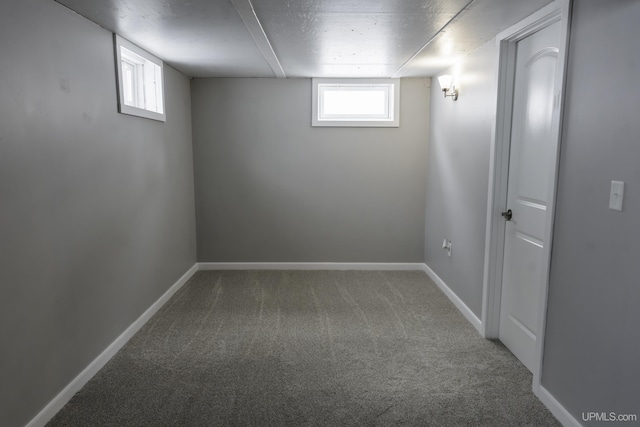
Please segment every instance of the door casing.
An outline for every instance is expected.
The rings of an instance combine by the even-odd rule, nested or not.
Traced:
[[[565,80],[571,0],[557,0],[496,36],[498,52],[497,75],[497,107],[493,125],[490,152],[489,189],[488,193],[483,290],[482,325],[484,338],[498,338],[500,322],[500,306],[504,250],[505,222],[501,215],[506,208],[511,129],[511,115],[514,86],[516,43],[528,36],[547,26],[559,21],[561,26],[559,45],[559,60],[556,72],[555,93],[555,110],[552,120],[552,150],[554,157],[549,173],[549,204],[546,215],[544,236],[547,243],[543,250],[542,279],[541,293],[538,305],[538,332],[536,342],[536,359],[533,372],[533,391],[537,393],[540,386],[546,316],[548,288],[556,194]]]

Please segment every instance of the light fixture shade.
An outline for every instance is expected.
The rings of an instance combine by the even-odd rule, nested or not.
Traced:
[[[451,86],[452,80],[452,76],[450,75],[443,75],[438,77],[438,79],[440,86],[442,90],[449,89]]]

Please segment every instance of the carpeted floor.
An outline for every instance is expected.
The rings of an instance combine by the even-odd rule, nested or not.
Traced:
[[[560,425],[531,392],[531,373],[500,343],[484,340],[423,272],[321,271],[221,271],[197,273],[79,393],[55,416],[48,426],[214,426],[223,425],[360,426],[387,425],[432,426],[549,426]]]

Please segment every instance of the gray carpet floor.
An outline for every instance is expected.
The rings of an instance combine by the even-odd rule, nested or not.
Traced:
[[[531,373],[499,342],[484,340],[423,272],[327,271],[199,271],[47,425],[52,426],[215,426],[219,425],[318,426],[551,426],[560,425],[531,391]]]

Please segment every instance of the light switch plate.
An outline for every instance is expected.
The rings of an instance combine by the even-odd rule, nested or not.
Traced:
[[[618,211],[622,211],[623,202],[624,194],[624,182],[620,181],[611,181],[610,199],[609,208]]]

